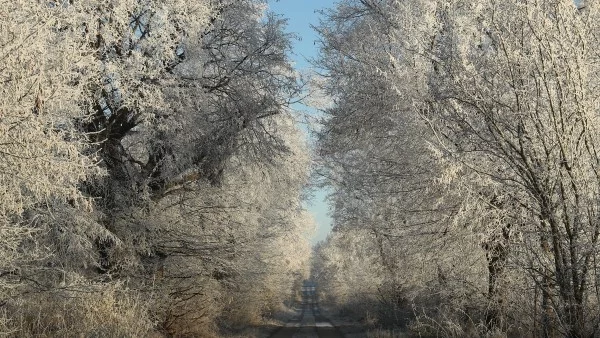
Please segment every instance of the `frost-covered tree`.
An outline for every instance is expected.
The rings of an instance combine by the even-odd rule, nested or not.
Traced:
[[[452,268],[460,258],[461,245],[473,246],[473,242],[455,242],[457,234],[448,231],[452,225],[449,218],[461,201],[443,190],[441,166],[431,149],[435,136],[420,115],[421,111],[413,103],[417,98],[426,96],[418,82],[424,76],[414,75],[408,65],[412,63],[409,59],[397,60],[389,56],[405,52],[394,39],[398,32],[390,23],[391,17],[386,13],[394,13],[399,9],[392,6],[356,1],[341,2],[336,11],[328,12],[325,20],[318,29],[322,37],[321,57],[318,64],[325,70],[325,82],[320,89],[333,98],[333,104],[325,109],[326,116],[319,135],[319,153],[323,166],[321,173],[333,188],[334,217],[335,231],[341,233],[328,244],[341,250],[349,246],[338,243],[339,238],[355,236],[362,239],[353,243],[362,247],[360,251],[372,254],[346,257],[350,261],[348,266],[354,266],[353,260],[370,260],[361,264],[380,266],[371,281],[361,284],[367,294],[374,285],[381,291],[379,301],[384,309],[381,314],[399,313],[411,306],[405,299],[425,294],[424,289],[432,289],[431,293],[439,293],[439,273],[460,275]],[[448,245],[447,257],[436,251],[439,245]],[[398,83],[393,81],[400,72],[406,82]],[[462,277],[472,281],[479,277],[475,274],[468,277]],[[351,290],[359,290],[359,285],[347,286]],[[452,293],[449,287],[441,286]]]
[[[288,107],[299,87],[287,57],[290,36],[283,32],[285,21],[267,13],[264,1],[88,1],[2,2],[6,10],[0,11],[0,53],[5,61],[0,69],[0,185],[0,226],[1,232],[0,307],[6,307],[3,327],[25,335],[66,334],[117,336],[144,336],[151,330],[177,335],[205,335],[235,307],[228,295],[240,296],[248,291],[247,313],[265,314],[289,296],[289,289],[306,269],[308,246],[304,233],[311,225],[300,205],[302,187],[309,166],[305,147]],[[80,320],[82,327],[70,326]]]
[[[431,214],[448,215],[435,224],[438,230],[433,237],[451,244],[464,229],[474,238],[472,252],[448,251],[439,254],[439,259],[453,255],[483,258],[470,271],[460,272],[461,278],[469,282],[465,274],[485,274],[488,288],[474,284],[487,298],[489,308],[481,319],[487,329],[510,329],[507,312],[539,325],[532,333],[550,335],[556,330],[568,336],[579,337],[595,331],[597,305],[595,263],[597,244],[596,202],[598,198],[596,140],[596,54],[590,47],[596,40],[597,8],[592,3],[578,9],[572,1],[534,1],[499,3],[492,2],[344,1],[328,18],[321,31],[324,38],[323,58],[334,100],[332,112],[340,111],[345,118],[336,120],[336,113],[325,124],[326,159],[344,175],[330,175],[340,194],[343,213],[335,215],[341,226],[357,221],[359,225],[381,227],[388,222],[385,217],[364,223],[365,215],[384,216],[373,204],[372,192],[385,193],[390,184],[372,189],[358,189],[366,184],[359,180],[374,167],[377,175],[384,176],[385,171],[371,165],[382,151],[378,145],[388,135],[396,136],[400,128],[390,123],[374,128],[371,135],[362,141],[360,127],[369,126],[395,108],[428,126],[429,131],[414,133],[407,138],[413,142],[429,143],[430,153],[400,153],[410,141],[394,144],[396,160],[431,161],[423,167],[430,169],[432,182],[424,192],[438,196],[427,201]],[[393,213],[403,203],[418,201],[409,192],[399,189],[395,195],[400,201],[384,208],[392,215],[415,215],[409,212]],[[527,295],[527,310],[507,307],[519,295]],[[374,118],[365,119],[365,113],[378,106],[373,102],[387,102]],[[384,85],[364,86],[370,76]],[[346,126],[355,127],[356,137],[341,136],[349,131]],[[415,177],[406,164],[400,173]],[[353,201],[348,191],[356,191],[357,201]],[[404,229],[403,224],[394,224],[393,230]],[[447,279],[446,271],[442,269],[439,279]],[[389,257],[402,257],[401,253],[390,252]],[[371,88],[378,88],[362,97]],[[406,177],[398,176],[394,183]]]
[[[91,202],[79,189],[80,183],[101,173],[96,165],[97,157],[89,149],[86,136],[77,129],[75,120],[86,118],[87,112],[84,107],[89,103],[89,84],[94,83],[97,73],[93,58],[86,42],[87,35],[79,29],[85,18],[81,5],[65,8],[26,2],[2,2],[3,11],[0,20],[0,52],[3,57],[3,64],[0,74],[0,184],[0,226],[2,234],[1,252],[3,257],[0,275],[3,279],[12,277],[22,281],[31,272],[27,269],[31,259],[40,259],[48,254],[43,250],[35,250],[35,246],[23,251],[23,241],[48,232],[46,226],[56,220],[52,215],[53,208],[75,212],[91,210]],[[91,226],[91,236],[102,236],[102,228]],[[3,303],[6,289],[0,288]],[[64,235],[71,234],[73,229],[69,228]]]
[[[263,124],[265,118],[282,113],[297,90],[296,78],[289,65],[286,54],[289,47],[289,36],[283,32],[284,20],[273,16],[263,18],[265,7],[261,1],[232,1],[219,3],[209,25],[200,30],[183,22],[145,22],[152,19],[164,19],[162,15],[153,14],[154,7],[139,9],[150,18],[141,20],[148,28],[148,35],[138,33],[141,28],[135,27],[131,33],[140,42],[127,44],[134,51],[124,56],[109,54],[108,63],[113,58],[120,62],[139,62],[129,59],[142,46],[149,45],[150,51],[140,54],[157,63],[146,66],[155,73],[132,71],[140,85],[119,87],[120,82],[109,74],[107,83],[114,97],[100,97],[96,116],[98,121],[87,127],[98,131],[106,161],[114,173],[114,178],[144,196],[156,199],[176,187],[202,179],[217,184],[223,171],[223,163],[241,147],[246,147],[249,156],[266,160],[284,149],[279,140],[273,138],[265,132]],[[164,26],[186,27],[175,35],[163,30]],[[150,37],[155,35],[172,40],[160,42]],[[131,96],[131,108],[121,97]],[[120,111],[109,104],[113,102],[124,110]],[[167,51],[155,50],[166,46],[171,48]],[[143,92],[138,93],[140,87],[155,94]],[[193,12],[175,7],[174,11]],[[151,103],[153,96],[158,98]]]
[[[288,296],[294,281],[302,275],[308,261],[309,249],[305,234],[311,225],[300,205],[300,194],[309,166],[305,145],[290,116],[273,117],[268,130],[274,135],[280,135],[291,152],[274,159],[269,163],[257,163],[239,153],[230,158],[219,187],[206,183],[189,187],[177,194],[171,194],[154,203],[149,213],[142,212],[116,224],[118,233],[122,233],[133,242],[127,246],[138,250],[146,276],[160,295],[169,296],[160,300],[160,309],[168,331],[193,333],[188,324],[192,320],[200,327],[220,316],[229,326],[258,321],[272,309],[277,309]],[[118,248],[114,249],[115,258],[119,256]]]
[[[443,144],[471,171],[477,172],[486,185],[495,187],[490,203],[504,210],[506,226],[517,227],[517,232],[534,233],[542,250],[533,256],[533,269],[548,302],[554,302],[554,309],[568,336],[579,337],[593,331],[596,324],[589,310],[597,300],[591,301],[595,277],[589,273],[595,268],[594,259],[597,254],[598,227],[596,206],[599,193],[596,164],[598,160],[595,148],[599,143],[595,133],[598,123],[596,108],[597,54],[587,46],[596,43],[596,24],[597,8],[592,4],[581,11],[570,1],[550,1],[500,4],[483,2],[472,4],[457,2],[439,10],[440,32],[433,42],[434,69],[431,73],[432,114]]]

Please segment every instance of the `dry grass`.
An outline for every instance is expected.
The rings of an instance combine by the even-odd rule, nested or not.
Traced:
[[[67,291],[63,290],[44,293],[31,294],[17,304],[10,304],[2,314],[1,329],[8,337],[141,337],[151,336],[154,325],[148,314],[147,304],[136,294],[125,289],[119,284],[110,284],[101,286],[90,286],[84,293],[81,288],[77,291]]]
[[[403,331],[395,330],[390,330],[376,329],[378,330],[374,330],[367,332],[367,337],[370,338],[407,338],[411,336],[407,333]]]

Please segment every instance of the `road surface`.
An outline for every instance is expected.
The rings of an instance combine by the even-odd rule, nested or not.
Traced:
[[[306,285],[302,287],[302,307],[298,311],[297,317],[288,322],[285,326],[276,331],[270,338],[342,338],[343,336],[338,329],[333,326],[330,321],[323,316],[320,311],[314,285]]]

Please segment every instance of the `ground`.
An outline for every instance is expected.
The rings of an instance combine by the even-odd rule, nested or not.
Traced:
[[[332,316],[321,308],[319,304],[315,285],[307,281],[302,288],[302,301],[295,310],[294,316],[286,323],[280,326],[273,331],[270,336],[272,338],[285,338],[289,337],[298,338],[336,338],[340,337],[357,338],[367,337],[360,324]]]

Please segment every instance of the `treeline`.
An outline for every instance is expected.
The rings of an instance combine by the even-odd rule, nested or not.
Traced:
[[[327,115],[319,132],[320,176],[332,189],[334,232],[317,251],[313,272],[327,301],[379,325],[427,336],[457,336],[590,337],[599,334],[600,316],[599,236],[600,232],[600,103],[599,3],[566,0],[520,1],[342,0],[334,10],[326,11],[318,29],[322,37],[319,63],[324,76],[314,85],[332,100],[321,107]]]
[[[313,227],[311,219],[301,207],[301,190],[308,176],[310,158],[289,106],[302,87],[287,58],[292,37],[284,32],[285,21],[266,12],[266,3],[258,0],[140,1],[136,0],[24,1],[0,0],[0,110],[0,336],[84,336],[88,337],[213,336],[221,330],[259,323],[292,297],[293,286],[306,276],[310,248],[305,235]]]

